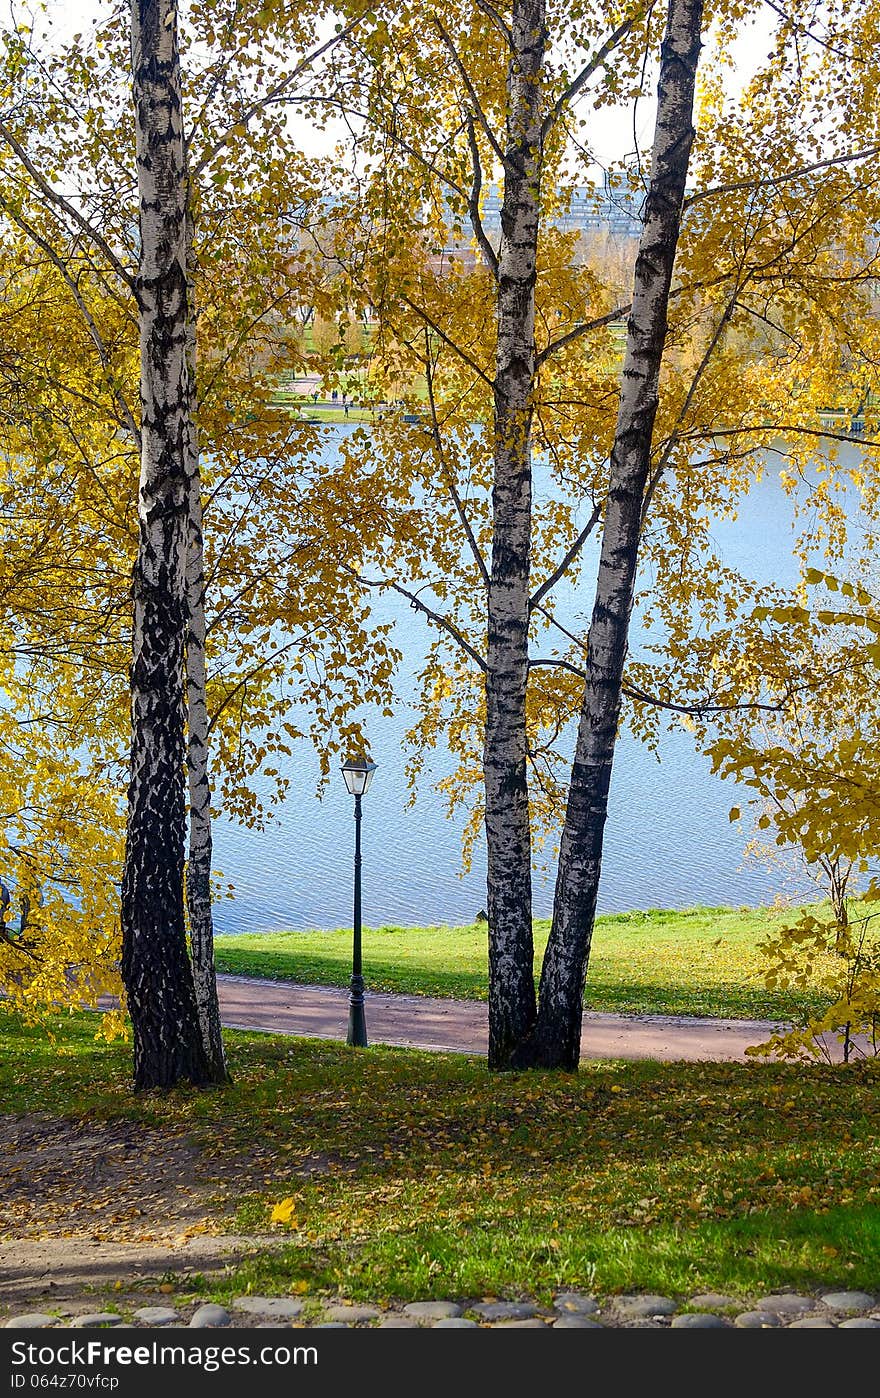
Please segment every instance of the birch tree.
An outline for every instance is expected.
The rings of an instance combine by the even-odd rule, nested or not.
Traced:
[[[435,631],[421,690],[424,713],[413,731],[413,773],[443,733],[457,764],[440,787],[468,816],[465,853],[484,826],[489,866],[490,1067],[575,1067],[616,737],[623,716],[651,744],[662,718],[694,724],[711,712],[778,710],[809,677],[797,663],[784,664],[747,610],[761,589],[712,550],[711,523],[759,480],[781,431],[786,439],[785,490],[821,471],[813,536],[839,548],[845,531],[832,499],[836,463],[826,464],[822,403],[848,390],[841,362],[857,362],[870,379],[874,331],[865,313],[875,261],[869,230],[877,208],[876,136],[863,101],[859,123],[817,135],[817,122],[847,86],[847,111],[854,105],[842,48],[827,45],[809,66],[801,62],[808,15],[795,4],[781,16],[768,58],[739,100],[724,93],[723,67],[743,9],[718,5],[706,16],[714,47],[701,101],[702,136],[693,168],[694,96],[702,17],[698,7],[673,3],[666,14],[657,77],[657,128],[647,170],[637,172],[646,198],[631,302],[574,257],[574,239],[554,225],[566,204],[570,165],[591,154],[578,102],[596,119],[605,104],[641,93],[655,43],[654,11],[579,11],[522,6],[438,15],[398,8],[369,47],[371,68],[351,63],[352,85],[326,100],[366,120],[364,175],[348,216],[341,210],[335,255],[380,319],[373,357],[400,381],[402,359],[412,366],[406,408],[423,423],[417,433],[386,421],[348,452],[407,514],[407,533],[387,538],[366,583],[406,598]],[[560,844],[552,934],[536,999],[532,983],[529,838]],[[593,539],[600,543],[591,623],[563,619],[558,594],[582,579]],[[648,656],[627,656],[631,610],[640,591],[642,608],[662,633]],[[501,191],[501,232],[487,232],[485,191],[492,173]],[[537,460],[553,492],[536,503],[532,486]],[[608,331],[615,323],[627,327],[622,367]],[[573,767],[563,736],[574,728]]]
[[[535,336],[535,293],[543,132],[542,74],[547,38],[545,7],[541,0],[514,0],[511,23],[500,247],[497,256],[497,341],[494,396],[493,534],[487,591],[486,714],[484,754],[485,808],[488,872],[490,1064],[504,1062],[531,1025],[534,1015],[530,820],[527,778],[526,700],[529,642],[529,574],[531,539],[531,421],[536,363]]]
[[[139,543],[133,583],[132,748],[122,892],[122,971],[134,1036],[134,1087],[168,1087],[183,1079],[198,1084],[221,1080],[225,1073],[209,1063],[201,1035],[191,967],[186,950],[184,910],[185,789],[184,668],[187,615],[187,562],[194,454],[190,444],[191,402],[187,345],[187,190],[175,0],[133,0],[131,42],[140,217],[140,252],[136,291],[140,325],[141,365],[141,468],[138,498]]]
[[[107,825],[125,740],[117,720],[125,684],[124,650],[130,643],[126,597],[135,499],[132,454],[140,442],[132,263],[140,250],[132,238],[128,103],[118,84],[124,32],[115,16],[89,35],[42,56],[26,36],[9,36],[9,91],[21,93],[21,108],[11,103],[0,130],[5,158],[3,268],[6,282],[17,290],[6,302],[5,339],[14,376],[1,428],[11,507],[4,505],[3,656],[21,683],[4,687],[13,736],[16,716],[40,710],[68,764],[43,828],[17,833],[22,856],[14,854],[10,813],[1,874],[22,891],[31,886],[21,870],[38,865],[45,892],[53,885],[43,847],[56,840],[55,866],[63,865],[70,895],[45,901],[41,918],[0,946],[0,976],[31,1014],[71,997],[90,1001],[112,989],[118,934],[115,855],[83,868],[73,824],[62,847],[56,841],[64,800],[81,812],[84,795],[74,776],[87,751],[102,779],[93,816],[114,849],[120,813]],[[186,770],[190,791],[186,896],[200,1024],[211,1071],[223,1073],[212,956],[209,745],[213,756],[214,798],[222,810],[253,826],[266,818],[267,803],[252,788],[257,771],[283,794],[287,780],[275,762],[294,736],[312,736],[326,772],[334,753],[362,739],[351,712],[371,697],[386,703],[394,653],[376,636],[372,670],[353,674],[347,658],[364,650],[363,608],[326,541],[332,535],[347,558],[358,556],[358,525],[374,508],[356,486],[325,467],[320,434],[271,408],[273,381],[301,352],[284,326],[305,297],[320,299],[322,271],[290,247],[296,212],[315,180],[289,138],[279,142],[260,71],[236,68],[238,45],[223,48],[231,33],[262,33],[265,19],[235,7],[215,43],[218,14],[193,15],[190,39],[205,70],[191,75],[187,216],[187,446]],[[36,595],[4,526],[26,491],[34,535],[44,583]],[[285,71],[276,66],[269,95],[273,101],[322,54],[305,27],[285,40]],[[4,765],[5,812],[29,805],[14,764]],[[207,468],[208,512],[203,525],[199,480]],[[200,357],[195,355],[197,287],[201,302]],[[10,741],[7,751],[33,754],[34,744]],[[255,168],[266,174],[255,193]]]
[[[560,848],[552,925],[541,973],[538,1014],[533,1027],[509,1058],[512,1066],[578,1067],[584,982],[596,909],[608,799],[618,726],[646,491],[651,470],[653,438],[671,287],[692,144],[694,100],[703,11],[702,0],[670,0],[658,81],[656,126],[629,320],[592,618],[587,638],[584,689]]]

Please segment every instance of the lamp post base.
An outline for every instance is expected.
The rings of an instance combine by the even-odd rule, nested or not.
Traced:
[[[364,998],[364,981],[362,976],[353,976],[351,980],[351,986],[347,1043],[352,1046],[361,1047],[368,1047],[365,1017]]]

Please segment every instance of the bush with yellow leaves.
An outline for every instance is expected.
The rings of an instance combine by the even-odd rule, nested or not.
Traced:
[[[878,913],[868,911],[854,918],[850,911],[845,922],[833,917],[824,919],[805,909],[799,921],[772,934],[759,948],[769,963],[763,980],[769,989],[816,990],[827,1006],[817,1014],[805,1013],[801,1022],[779,1030],[764,1043],[746,1051],[752,1055],[834,1061],[841,1055],[834,1047],[839,1044],[845,1064],[857,1058],[880,1057],[880,928],[877,924]],[[873,884],[861,901],[871,902],[880,899],[880,888]]]

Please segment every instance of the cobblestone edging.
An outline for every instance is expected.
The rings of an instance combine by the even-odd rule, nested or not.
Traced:
[[[12,1315],[3,1322],[6,1328],[131,1328],[261,1328],[283,1326],[298,1328],[688,1328],[880,1328],[880,1296],[854,1291],[810,1295],[788,1292],[748,1299],[709,1293],[677,1298],[639,1294],[599,1297],[576,1291],[558,1292],[550,1307],[526,1298],[519,1300],[478,1299],[421,1301],[384,1306],[294,1297],[240,1296],[226,1306],[211,1302],[169,1304],[96,1311],[57,1308],[54,1314],[34,1312]]]

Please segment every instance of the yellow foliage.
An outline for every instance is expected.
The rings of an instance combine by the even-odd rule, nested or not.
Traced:
[[[748,1050],[749,1054],[794,1059],[821,1059],[833,1061],[832,1046],[839,1043],[844,1060],[880,1056],[880,930],[872,926],[877,915],[870,913],[846,924],[804,913],[794,925],[777,930],[760,947],[769,964],[764,977],[767,988],[810,990],[825,1002],[824,1010],[803,1017],[802,1022],[776,1032],[765,1043]]]
[[[295,1227],[297,1223],[296,1210],[296,1200],[292,1197],[287,1197],[274,1206],[271,1211],[271,1221],[275,1223],[284,1224],[290,1227]]]

